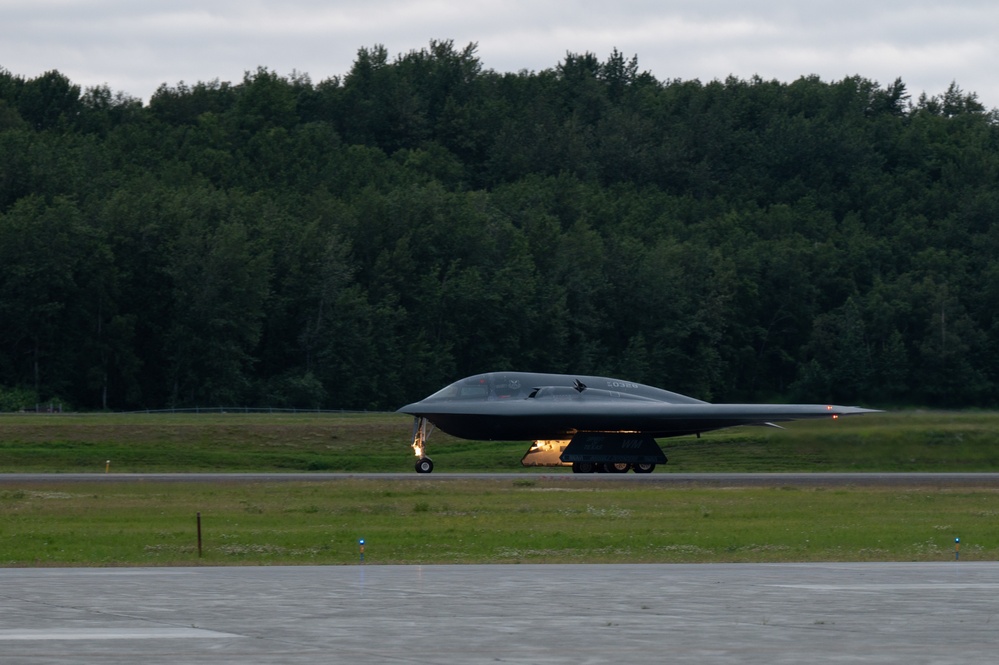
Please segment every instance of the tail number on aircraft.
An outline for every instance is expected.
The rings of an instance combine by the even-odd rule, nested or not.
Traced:
[[[608,381],[607,383],[608,387],[619,388],[638,388],[642,387],[639,384],[627,382],[619,381]]]

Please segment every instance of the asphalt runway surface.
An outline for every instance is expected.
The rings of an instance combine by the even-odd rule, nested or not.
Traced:
[[[715,663],[764,664],[841,663],[970,664],[995,662],[999,641],[999,563],[953,561],[933,563],[581,565],[496,565],[67,569],[0,569],[0,661],[6,665],[223,664],[401,663],[408,664],[490,663],[578,664],[615,663]]]
[[[329,482],[352,479],[369,480],[402,480],[431,481],[540,479],[569,482],[614,482],[731,487],[770,486],[804,487],[815,486],[994,487],[999,487],[999,473],[719,473],[579,474],[563,471],[544,473],[434,473],[430,474],[404,473],[102,473],[22,473],[0,474],[0,485],[62,482]]]

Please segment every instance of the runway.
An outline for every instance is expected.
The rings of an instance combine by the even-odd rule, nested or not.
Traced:
[[[549,472],[495,473],[446,473],[418,474],[414,472],[402,473],[52,473],[18,473],[0,474],[0,485],[75,482],[208,482],[212,483],[239,482],[333,482],[347,480],[383,480],[424,482],[474,480],[513,481],[533,478],[578,483],[618,482],[682,486],[689,485],[727,487],[775,486],[782,487],[852,486],[947,487],[999,487],[999,473],[820,473],[680,473],[660,472],[649,474],[576,474],[566,471]]]
[[[843,663],[968,664],[994,662],[999,636],[999,562],[945,562],[934,563],[584,565],[385,566],[75,569],[0,569],[0,659],[5,665],[106,664],[402,663],[413,664],[482,663],[721,663],[758,664]]]

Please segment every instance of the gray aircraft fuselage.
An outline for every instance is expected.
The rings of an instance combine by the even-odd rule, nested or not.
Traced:
[[[741,425],[771,425],[777,422],[870,413],[876,410],[847,406],[806,404],[713,404],[665,390],[624,380],[604,377],[518,372],[491,372],[462,379],[420,401],[402,407],[397,411],[425,419],[444,432],[460,438],[478,440],[521,440],[568,439],[580,432],[634,432],[662,438],[696,434]]]

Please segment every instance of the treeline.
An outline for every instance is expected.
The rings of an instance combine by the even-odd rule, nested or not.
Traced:
[[[320,82],[258,68],[237,84],[215,81],[161,86],[146,104],[103,86],[82,90],[57,71],[30,80],[0,69],[0,409],[58,398],[75,408],[247,405],[392,409],[467,374],[504,368],[614,375],[714,400],[793,400],[946,406],[996,406],[999,386],[999,135],[996,115],[958,87],[913,101],[901,80],[885,85],[856,76],[837,81],[658,80],[619,53],[574,55],[544,72],[499,73],[484,69],[474,50],[445,41],[390,59],[383,47],[361,49],[348,74]]]

